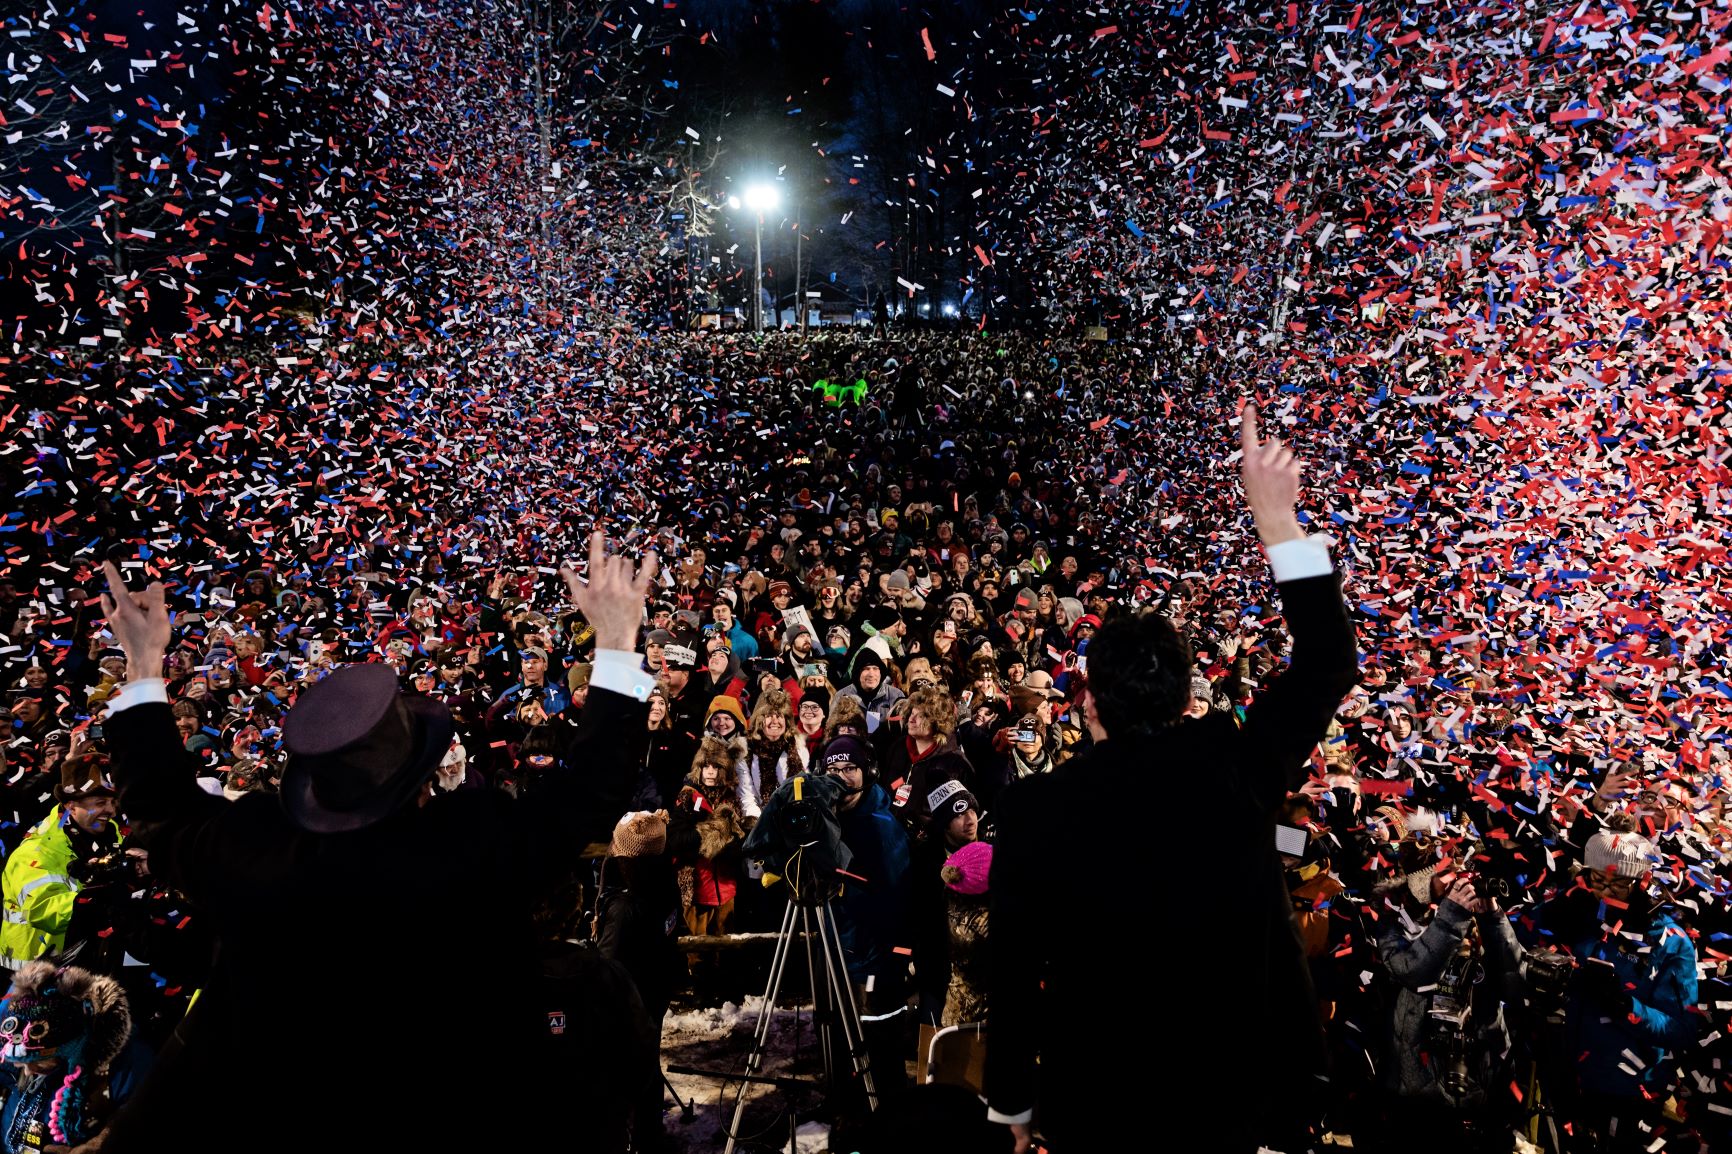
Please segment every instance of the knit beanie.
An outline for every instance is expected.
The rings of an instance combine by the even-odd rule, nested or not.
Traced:
[[[869,666],[876,666],[882,675],[887,672],[887,664],[884,659],[874,648],[863,648],[855,658],[854,673],[855,680],[857,681],[861,672]]]
[[[879,606],[871,609],[866,616],[866,624],[874,633],[881,633],[893,627],[902,620],[901,614],[893,608],[886,606]]]
[[[622,816],[612,835],[609,852],[614,857],[660,856],[666,849],[669,815],[666,810],[629,812]]]
[[[1373,817],[1385,823],[1390,831],[1390,840],[1399,843],[1406,839],[1408,832],[1408,823],[1405,816],[1398,807],[1391,805],[1378,807],[1373,813]]]
[[[1651,858],[1655,851],[1654,844],[1640,834],[1603,828],[1588,839],[1584,853],[1584,862],[1587,867],[1603,873],[1623,878],[1639,879],[1651,870]]]
[[[712,698],[706,713],[706,723],[718,713],[725,713],[733,717],[739,730],[743,731],[747,725],[747,720],[739,700],[731,695],[721,694]]]
[[[992,845],[986,842],[976,841],[965,845],[947,858],[941,870],[941,875],[948,888],[960,894],[978,896],[988,892],[992,857]]]
[[[933,836],[942,836],[945,828],[953,819],[971,809],[978,816],[982,811],[977,799],[961,780],[952,778],[939,783],[929,791],[925,799],[924,813],[930,816]]]
[[[836,737],[823,748],[822,765],[824,772],[829,773],[841,766],[848,766],[869,774],[874,767],[875,761],[870,746],[860,738],[852,735],[845,734]]]

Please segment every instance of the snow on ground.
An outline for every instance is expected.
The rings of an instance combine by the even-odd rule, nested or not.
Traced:
[[[763,997],[750,995],[742,1004],[730,1002],[718,1007],[675,1009],[668,1014],[663,1029],[663,1065],[685,1065],[735,1073],[744,1071]],[[685,1154],[710,1154],[723,1150],[726,1126],[731,1119],[738,1082],[683,1074],[668,1075],[682,1103],[694,1103],[694,1120],[685,1124],[680,1110],[670,1107],[664,1118],[673,1149]],[[815,1105],[819,1096],[762,1085],[749,1088],[741,1138],[755,1141],[741,1151],[781,1151],[787,1154],[824,1154],[828,1149],[828,1127],[818,1122],[799,1123],[792,1146],[786,1109]],[[773,1018],[763,1074],[814,1076],[821,1070],[809,1009],[778,1009]]]

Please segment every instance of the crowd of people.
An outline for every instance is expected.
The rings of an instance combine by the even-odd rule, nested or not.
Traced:
[[[327,1038],[389,1006],[406,1055],[440,1050],[416,1004],[529,991],[557,1002],[559,1029],[519,1040],[569,1070],[565,1042],[609,1030],[635,1055],[670,1002],[755,992],[754,955],[678,943],[776,926],[778,897],[744,847],[791,778],[835,778],[857,877],[840,911],[880,1073],[897,1069],[915,1025],[971,1023],[994,1014],[993,909],[1038,892],[1070,929],[1154,926],[1183,968],[1162,991],[1103,989],[1101,1016],[1178,1020],[1178,1047],[1210,1026],[1167,1010],[1209,973],[1251,982],[1211,915],[1265,889],[1238,848],[1245,801],[1213,752],[1158,780],[1065,799],[1075,821],[1048,826],[1050,870],[1011,896],[994,890],[1001,823],[1101,742],[1087,715],[1090,644],[1119,615],[1145,609],[1174,625],[1190,690],[1165,703],[1198,724],[1246,725],[1295,649],[1239,491],[1231,424],[1248,394],[1310,465],[1304,528],[1335,537],[1360,669],[1271,831],[1307,972],[1265,1007],[1324,1025],[1316,1053],[1277,1054],[1305,1076],[1257,1117],[1223,1106],[1218,1129],[1291,1151],[1348,1132],[1357,1147],[1710,1149],[1731,1144],[1727,1035],[1727,505],[1724,6],[1203,6],[1002,8],[980,18],[994,72],[942,78],[982,150],[920,159],[978,179],[959,328],[903,328],[750,337],[662,330],[677,242],[644,117],[531,123],[520,94],[526,43],[511,20],[369,3],[103,28],[55,8],[9,19],[12,144],[31,166],[0,201],[35,320],[9,318],[0,392],[0,634],[7,738],[0,750],[0,962],[14,977],[0,1025],[0,1151],[83,1142],[105,1127],[147,1069],[234,1078],[210,1054],[245,1058],[226,1118],[333,1057],[275,992],[316,990]],[[362,885],[279,824],[313,820],[289,768],[328,744],[288,723],[325,710],[334,735],[365,700],[419,734],[436,701],[450,717],[424,810],[466,814],[463,838],[404,840],[396,868]],[[598,524],[663,568],[613,637],[561,575]],[[100,600],[108,560],[136,587],[160,580],[176,617],[155,671],[130,663]],[[394,942],[386,973],[338,971],[308,945],[377,940],[445,909],[449,934]],[[159,1092],[119,1113],[109,1140],[171,1132],[196,1149],[184,1096]],[[534,902],[534,975],[463,972]],[[141,791],[114,729],[143,735],[201,793]],[[1062,330],[1002,333],[981,302],[1032,283]],[[124,104],[153,107],[114,159],[95,91],[132,59]],[[635,1115],[596,1140],[654,1145],[660,1088],[626,1078]],[[102,234],[114,282],[86,298],[87,247],[61,247],[51,221]],[[1139,897],[1102,914],[1096,867],[1130,851]],[[246,100],[205,102],[189,63],[227,57]],[[199,268],[212,244],[248,270],[225,288]],[[485,1039],[468,1090],[509,1091]],[[887,43],[954,72],[956,42]],[[301,124],[313,93],[337,94],[327,128]],[[393,907],[433,878],[447,906]],[[261,152],[250,134],[272,118],[291,126]],[[282,921],[306,928],[298,953],[272,935]],[[1143,823],[1085,825],[1142,803]],[[643,26],[601,22],[617,49]],[[606,59],[663,61],[650,43]]]
[[[163,670],[165,703],[202,791],[229,800],[283,793],[291,707],[337,668],[357,662],[388,671],[407,698],[445,704],[454,725],[431,790],[508,796],[516,808],[558,808],[589,853],[555,932],[597,941],[631,973],[652,1019],[677,996],[738,997],[762,976],[676,939],[774,928],[780,912],[742,846],[778,787],[803,772],[836,775],[847,789],[842,828],[872,881],[842,902],[851,978],[870,989],[880,1067],[910,1055],[913,1024],[970,1022],[991,1009],[989,889],[998,802],[1012,782],[1061,769],[1094,743],[1079,707],[1092,637],[1118,612],[1153,609],[1183,632],[1191,664],[1188,714],[1237,718],[1288,659],[1290,641],[1236,492],[1230,375],[1282,366],[1166,344],[920,333],[624,341],[595,388],[508,413],[492,406],[485,363],[470,365],[471,399],[396,432],[346,407],[244,420],[236,382],[288,383],[266,360],[164,367],[155,387],[197,392],[224,439],[193,455],[164,420],[165,456],[132,467],[89,525],[19,517],[34,533],[12,557],[37,583],[6,583],[8,859],[2,940],[10,964],[68,956],[126,984],[143,1044],[164,1045],[209,962],[209,905],[150,872],[150,828],[113,801],[109,708],[132,672],[98,606],[99,559],[112,556],[131,579],[162,578],[177,615]],[[1385,497],[1433,533],[1408,555],[1343,496],[1402,469],[1445,436],[1362,399],[1352,438],[1317,424],[1308,391],[1275,389],[1264,414],[1317,463],[1305,519],[1337,534],[1363,669],[1280,817],[1281,852],[1317,1000],[1332,1046],[1331,1080],[1298,1096],[1281,1149],[1333,1128],[1365,1144],[1464,1127],[1492,1149],[1537,1117],[1575,1142],[1719,1143],[1726,1135],[1717,1071],[1725,904],[1724,739],[1717,716],[1714,544],[1694,545],[1671,590],[1619,590],[1606,555],[1654,543],[1461,532],[1474,508],[1426,509],[1444,487]],[[629,644],[646,709],[628,725],[595,703],[608,661],[561,570],[601,518],[614,520],[618,548],[662,557]],[[1202,759],[1178,783],[1149,782],[1153,820],[1206,830],[1220,801]],[[35,425],[38,481],[74,492],[125,458],[98,447],[91,479],[47,443],[88,427],[48,412]],[[360,345],[317,368],[326,381],[367,379]],[[430,399],[451,397],[456,372],[422,361]],[[1178,877],[1183,902],[1227,900],[1202,877]],[[440,468],[459,443],[482,472],[465,483]],[[836,379],[866,382],[858,402],[812,387]],[[1578,564],[1580,588],[1560,585],[1556,570]],[[243,468],[268,454],[275,481]],[[1554,974],[1547,950],[1581,963]]]

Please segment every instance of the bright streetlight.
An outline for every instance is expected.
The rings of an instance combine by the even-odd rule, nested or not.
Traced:
[[[774,185],[759,183],[747,186],[744,193],[745,204],[753,210],[760,213],[774,209],[780,202],[780,192]]]
[[[762,254],[761,239],[764,214],[780,204],[780,191],[775,185],[761,182],[747,185],[743,191],[743,196],[730,195],[727,202],[730,209],[737,211],[743,206],[754,213],[755,225],[754,302],[753,317],[754,331],[761,332],[763,328],[762,299]]]

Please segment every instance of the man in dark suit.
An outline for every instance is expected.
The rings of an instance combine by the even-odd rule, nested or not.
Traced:
[[[1304,537],[1296,517],[1299,465],[1281,442],[1258,440],[1255,405],[1246,406],[1241,432],[1243,482],[1258,532],[1271,561],[1293,639],[1291,667],[1258,693],[1240,726],[1225,712],[1187,718],[1192,672],[1190,647],[1167,620],[1152,612],[1113,619],[1090,642],[1083,712],[1096,745],[1059,771],[1019,780],[1000,797],[991,880],[989,1045],[985,1077],[990,1118],[1013,1126],[1022,1152],[1037,1128],[1056,1154],[1148,1148],[1167,1137],[1199,1150],[1249,1152],[1313,1085],[1324,1064],[1322,1036],[1275,846],[1275,808],[1306,777],[1306,762],[1358,670],[1353,635],[1325,540]]]
[[[571,872],[586,835],[616,792],[596,778],[621,776],[626,735],[641,728],[650,682],[632,650],[654,560],[635,576],[629,561],[607,556],[599,533],[592,544],[587,586],[566,575],[572,596],[596,631],[596,666],[573,760],[584,771],[564,774],[533,802],[514,803],[495,790],[433,792],[427,784],[453,739],[451,714],[432,698],[401,694],[387,665],[346,666],[301,693],[284,724],[287,763],[280,798],[253,792],[232,803],[202,792],[174,727],[160,671],[172,633],[160,583],[131,594],[111,563],[104,610],[127,655],[128,682],[110,702],[107,725],[123,809],[143,830],[152,872],[195,902],[216,928],[221,949],[210,982],[150,1078],[114,1122],[105,1149],[178,1151],[555,1149],[582,1116],[584,1087],[552,1084],[552,1070],[534,1060],[553,1022],[537,1001],[541,966],[532,917],[534,903]]]

